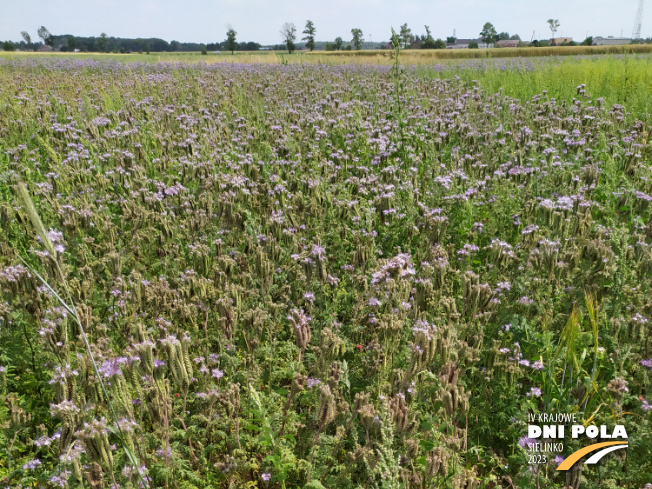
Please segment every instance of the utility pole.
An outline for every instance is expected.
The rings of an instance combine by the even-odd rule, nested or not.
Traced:
[[[639,3],[636,16],[633,30],[632,35],[632,40],[637,40],[641,38],[641,29],[643,9],[644,4],[644,0],[639,0]]]

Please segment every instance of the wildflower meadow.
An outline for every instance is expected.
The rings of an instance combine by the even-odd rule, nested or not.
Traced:
[[[0,60],[0,488],[322,489],[649,488],[652,481],[652,158],[650,117],[641,79],[635,106],[627,103],[626,91],[558,78],[568,96],[559,97],[543,83],[546,64],[528,69],[518,62],[499,69],[501,79],[538,77],[536,93],[518,98],[484,81],[479,66],[441,68],[361,65],[148,62],[23,56]],[[559,453],[532,458],[527,413],[573,413],[580,425],[624,426],[629,445],[594,464],[577,464],[563,473],[555,468],[587,441],[567,436]]]

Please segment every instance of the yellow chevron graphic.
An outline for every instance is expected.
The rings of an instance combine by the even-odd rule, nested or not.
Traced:
[[[560,464],[556,470],[568,470],[581,458],[587,454],[595,451],[605,447],[616,445],[626,445],[629,443],[626,441],[615,441],[613,442],[604,442],[591,445],[588,446],[576,451],[568,457]]]

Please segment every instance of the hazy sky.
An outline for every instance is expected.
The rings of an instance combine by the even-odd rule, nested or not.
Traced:
[[[43,24],[54,34],[72,34],[82,36],[97,36],[103,32],[115,37],[159,37],[168,41],[211,42],[225,40],[226,24],[231,24],[238,33],[238,41],[255,41],[265,44],[282,42],[279,31],[284,22],[293,22],[301,33],[307,19],[311,19],[317,27],[317,41],[328,41],[340,36],[347,41],[351,38],[350,30],[354,27],[362,28],[366,41],[388,41],[391,26],[398,27],[406,21],[415,35],[425,32],[423,24],[429,25],[435,38],[452,35],[455,28],[457,37],[477,37],[484,22],[491,21],[499,32],[517,33],[528,42],[536,30],[535,38],[547,38],[551,36],[546,21],[549,17],[559,19],[561,26],[557,34],[583,40],[586,35],[631,36],[639,0],[348,0],[185,0],[0,0],[0,39],[20,40],[20,31],[27,30],[36,41],[36,29]],[[642,37],[652,37],[652,2],[648,1],[643,17]]]

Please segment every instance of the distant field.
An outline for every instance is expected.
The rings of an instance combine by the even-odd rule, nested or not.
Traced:
[[[312,52],[300,51],[291,55],[284,51],[237,52],[233,54],[224,51],[219,54],[202,55],[198,52],[155,53],[147,54],[132,53],[128,54],[100,53],[33,53],[29,52],[7,53],[0,53],[0,59],[21,56],[60,56],[82,58],[104,59],[108,58],[121,60],[154,62],[163,61],[181,61],[213,63],[217,62],[290,63],[305,62],[335,64],[391,64],[390,50],[361,50],[359,51],[340,51],[336,52],[316,51]],[[567,46],[535,48],[513,48],[434,50],[406,50],[402,52],[403,61],[408,64],[423,65],[430,64],[434,61],[449,60],[510,58],[591,55],[626,54],[639,54],[652,53],[652,44],[640,44],[636,45],[600,46]]]
[[[603,54],[619,54],[652,53],[652,45],[646,44],[636,45],[600,46],[574,46],[515,48],[469,49],[425,50],[408,50],[401,52],[407,63],[426,64],[433,60],[462,59],[496,58],[558,56],[592,55]],[[389,61],[389,51],[368,50],[364,51],[315,52],[306,54],[310,56],[333,58],[343,58],[350,62],[353,58],[362,59],[371,59],[375,61],[383,58]]]
[[[525,100],[546,91],[549,97],[570,102],[577,96],[577,87],[583,83],[595,100],[602,97],[607,104],[620,104],[626,107],[631,116],[648,118],[652,110],[652,58],[649,54],[652,45],[631,45],[627,46],[611,46],[501,49],[479,50],[408,50],[400,53],[401,63],[409,69],[430,77],[445,78],[459,77],[465,81],[477,80],[485,90],[495,93],[501,90],[505,95]],[[0,54],[0,61],[22,64],[27,56],[39,60],[89,59],[133,64],[178,63],[183,65],[198,64],[286,64],[371,65],[390,66],[389,51],[369,51],[326,53],[296,53],[290,56],[286,52],[264,51],[260,52],[221,53],[203,56],[198,53],[172,53],[134,54],[6,53]],[[626,48],[636,54],[604,54],[603,51],[619,52]],[[552,56],[547,53],[567,54],[564,56]],[[479,56],[475,59],[464,59],[464,56]],[[572,52],[577,56],[568,56]]]

